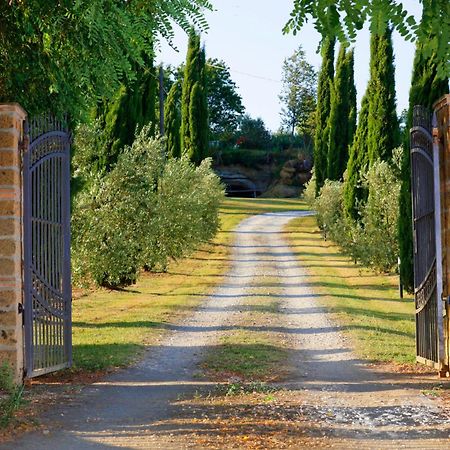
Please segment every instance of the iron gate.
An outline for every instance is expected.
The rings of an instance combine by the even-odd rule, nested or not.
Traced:
[[[428,110],[420,106],[415,106],[413,117],[413,127],[411,131],[411,157],[413,214],[414,249],[415,312],[416,318],[416,353],[418,361],[439,368],[442,324],[442,317],[439,313],[439,300],[442,290],[442,268],[440,255],[441,251],[440,239],[441,235],[439,169],[438,153],[434,154],[433,149],[433,139],[431,133],[431,115]]]
[[[33,377],[71,366],[72,361],[71,326],[70,229],[70,136],[67,125],[67,120],[57,120],[50,115],[30,120],[27,126],[29,144],[24,150],[23,158],[24,276],[25,373],[26,377]]]

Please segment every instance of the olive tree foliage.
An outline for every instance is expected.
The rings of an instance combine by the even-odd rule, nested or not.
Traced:
[[[316,28],[323,37],[336,36],[342,42],[355,39],[357,31],[361,30],[366,21],[370,21],[371,33],[379,35],[383,34],[389,22],[406,40],[419,42],[422,57],[428,58],[435,54],[438,62],[437,72],[440,79],[450,75],[450,39],[450,2],[446,0],[420,0],[425,12],[419,23],[408,10],[407,5],[411,2],[403,2],[396,0],[293,0],[293,9],[289,20],[283,29],[285,33],[297,33],[307,21],[312,18]]]
[[[344,185],[341,181],[326,180],[318,197],[315,197],[315,189],[314,182],[308,182],[305,198],[316,211],[318,224],[326,238],[330,238],[340,246],[344,252],[357,262],[381,272],[395,272],[397,268],[397,261],[399,250],[397,231],[399,216],[398,202],[400,193],[400,182],[399,175],[403,148],[394,149],[392,160],[386,161],[376,160],[362,178],[361,182],[365,191],[369,193],[366,202],[357,204],[357,213],[360,220],[356,222],[346,214],[344,207],[345,196]]]
[[[144,126],[132,145],[125,147],[113,169],[104,176],[90,170],[83,165],[84,159],[74,159],[75,172],[82,171],[82,176],[91,178],[74,200],[72,222],[72,254],[74,283],[84,285],[100,285],[114,287],[135,282],[141,269],[165,270],[170,260],[185,256],[195,249],[199,244],[212,238],[219,227],[218,210],[223,197],[223,188],[218,177],[212,172],[210,159],[203,160],[197,168],[186,157],[165,159],[164,142],[151,137],[150,126]],[[96,137],[96,131],[83,124],[83,140],[78,143],[79,155],[83,155],[83,148],[92,144]]]
[[[187,31],[193,25],[200,29],[208,28],[204,16],[204,10],[213,8],[208,0],[164,0],[132,1],[98,0],[62,0],[58,2],[47,0],[12,0],[0,2],[0,101],[20,102],[29,113],[34,114],[50,109],[55,112],[65,111],[76,115],[85,110],[100,98],[111,98],[123,83],[134,79],[136,66],[143,66],[145,56],[152,57],[155,43],[162,38],[171,42],[174,35],[174,24],[178,25]]]
[[[282,91],[279,98],[283,106],[281,112],[282,124],[285,129],[293,135],[296,131],[300,134],[311,138],[314,130],[314,115],[316,108],[317,86],[317,74],[313,66],[307,62],[304,51],[300,45],[291,57],[285,59],[282,68],[283,72],[282,79]]]

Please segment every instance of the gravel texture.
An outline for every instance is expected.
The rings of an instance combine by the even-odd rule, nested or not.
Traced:
[[[273,325],[288,340],[293,356],[294,375],[285,385],[286,389],[302,393],[302,399],[296,407],[297,413],[311,421],[311,448],[318,435],[333,438],[333,447],[342,448],[450,448],[450,417],[437,401],[431,400],[420,392],[425,381],[409,377],[387,375],[367,367],[355,357],[336,325],[329,320],[326,313],[317,303],[313,292],[302,283],[308,277],[283,237],[283,226],[293,218],[308,214],[303,212],[259,214],[245,220],[236,228],[232,256],[232,265],[222,284],[192,317],[181,324],[172,326],[172,332],[155,348],[150,348],[143,360],[134,367],[118,372],[105,380],[85,388],[76,399],[51,410],[43,420],[45,430],[28,434],[11,444],[2,445],[0,449],[65,449],[162,448],[167,449],[200,448],[189,436],[197,431],[173,425],[182,412],[176,400],[210,387],[211,383],[199,381],[198,368],[204,356],[218,341],[223,333],[239,321],[240,305],[260,277],[276,277],[281,290],[272,296],[281,302],[282,322]]]

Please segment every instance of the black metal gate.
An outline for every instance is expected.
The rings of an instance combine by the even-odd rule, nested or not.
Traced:
[[[439,168],[438,154],[433,154],[433,141],[431,133],[431,115],[428,110],[420,106],[414,107],[413,126],[411,133],[411,152],[414,246],[414,266],[416,321],[416,353],[418,361],[439,368],[442,324],[442,317],[439,313],[439,301],[442,284],[442,265],[435,262],[442,260],[439,256],[441,251],[440,242],[441,227],[440,222],[440,201]]]
[[[27,125],[29,145],[24,149],[23,159],[24,243],[24,306],[25,338],[25,373],[27,377],[33,377],[71,366],[72,360],[71,325],[70,228],[70,136],[67,125],[67,120],[57,120],[50,115],[31,120]]]

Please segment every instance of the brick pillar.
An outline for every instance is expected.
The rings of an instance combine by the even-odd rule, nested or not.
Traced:
[[[441,376],[446,376],[450,366],[450,304],[448,300],[450,295],[450,93],[434,104],[434,109],[436,116],[436,127],[434,134],[440,148],[440,169],[441,191],[442,242],[443,264],[443,296],[446,300],[444,304],[445,309],[443,322],[444,328],[444,365],[446,366],[441,372]]]
[[[0,366],[6,361],[14,372],[16,381],[21,383],[23,376],[23,336],[22,315],[18,308],[22,302],[22,244],[21,177],[21,158],[19,146],[23,131],[23,123],[26,117],[25,111],[17,104],[0,104]]]

